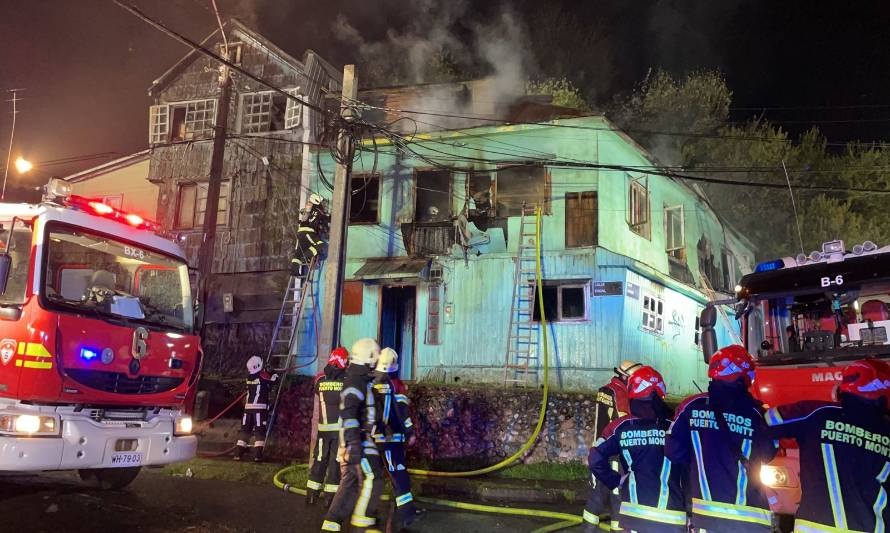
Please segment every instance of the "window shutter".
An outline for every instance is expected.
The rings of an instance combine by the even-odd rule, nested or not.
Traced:
[[[165,104],[159,105],[151,105],[150,110],[149,139],[149,144],[154,144],[163,143],[168,141],[169,127],[169,106]]]
[[[290,129],[300,126],[301,122],[303,105],[296,101],[290,98],[288,98],[286,105],[284,129]],[[300,93],[300,87],[296,87],[296,88],[285,91],[292,96],[298,97],[302,99],[305,98]]]

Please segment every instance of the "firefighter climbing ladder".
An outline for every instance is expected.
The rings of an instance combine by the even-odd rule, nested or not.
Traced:
[[[272,337],[265,362],[266,366],[271,368],[274,372],[283,374],[275,392],[266,433],[266,440],[268,440],[274,423],[281,392],[289,372],[293,370],[292,365],[296,352],[294,345],[299,333],[298,327],[302,317],[307,298],[314,298],[313,287],[313,281],[317,263],[317,258],[313,258],[307,268],[298,275],[290,276],[283,298],[282,304],[272,333]]]
[[[511,307],[505,363],[505,384],[529,385],[530,378],[537,381],[539,364],[538,349],[539,326],[533,319],[535,288],[533,281],[536,275],[537,250],[536,233],[540,215],[538,207],[523,204],[520,221],[520,235],[514,275],[514,284]]]

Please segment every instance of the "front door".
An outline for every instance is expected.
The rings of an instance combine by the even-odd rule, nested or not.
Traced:
[[[399,355],[399,376],[403,379],[414,379],[414,363],[416,286],[384,286],[381,290],[381,300],[380,339],[381,347],[392,347]]]

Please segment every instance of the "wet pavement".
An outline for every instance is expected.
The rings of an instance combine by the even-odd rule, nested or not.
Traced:
[[[321,521],[317,509],[305,506],[301,497],[277,490],[273,486],[169,476],[148,470],[142,472],[133,484],[121,491],[101,491],[84,486],[75,473],[57,472],[38,475],[0,475],[0,531],[31,532],[180,532],[184,533],[237,532],[290,532],[319,531]],[[411,528],[411,532],[489,533],[493,531],[531,531],[553,521],[463,512],[447,509],[430,508],[422,520]]]

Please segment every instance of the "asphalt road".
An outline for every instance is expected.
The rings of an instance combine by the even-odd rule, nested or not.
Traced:
[[[314,508],[307,508],[300,497],[267,486],[170,476],[150,471],[143,471],[133,484],[121,491],[100,491],[85,487],[74,473],[60,472],[37,475],[0,475],[0,531],[23,532],[180,532],[184,533],[275,532],[319,531],[321,520]],[[411,528],[411,532],[488,533],[495,531],[530,531],[553,521],[517,518],[440,509],[429,509],[422,521]]]

